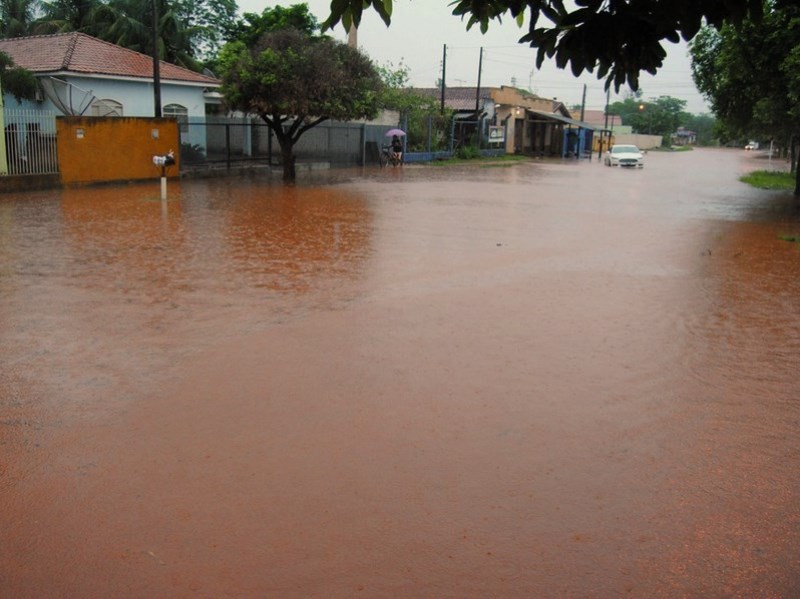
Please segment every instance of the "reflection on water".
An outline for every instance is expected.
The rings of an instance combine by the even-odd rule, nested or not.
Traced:
[[[596,163],[543,161],[484,169],[393,169],[315,173],[293,188],[258,180],[188,181],[172,186],[165,206],[153,185],[0,197],[0,574],[0,590],[15,595],[109,596],[129,588],[134,596],[419,597],[792,597],[800,588],[800,523],[797,497],[800,341],[800,247],[780,237],[800,234],[800,214],[792,197],[752,190],[735,180],[748,159],[742,152],[700,151],[683,154],[651,154],[643,171],[610,170]]]
[[[694,424],[696,441],[676,451],[675,457],[685,465],[673,483],[681,498],[675,515],[690,524],[686,544],[665,557],[675,578],[694,581],[691,590],[702,596],[718,595],[743,596],[764,591],[767,596],[792,596],[800,587],[796,574],[798,563],[798,501],[795,481],[798,464],[797,424],[800,413],[800,385],[797,380],[800,351],[800,247],[782,240],[780,236],[799,229],[798,211],[794,202],[777,196],[753,210],[754,221],[720,224],[704,257],[703,287],[708,309],[692,315],[688,329],[691,351],[689,369],[695,393],[687,400],[687,416]],[[729,564],[730,572],[720,571],[719,563]]]
[[[800,245],[780,239],[786,226],[782,223],[743,222],[727,229],[714,249],[718,256],[709,256],[709,269],[706,286],[713,303],[711,313],[704,325],[704,334],[712,352],[720,357],[716,364],[724,364],[727,356],[749,364],[748,370],[719,373],[721,380],[734,376],[737,386],[744,385],[748,395],[754,399],[777,400],[780,396],[765,397],[764,391],[770,390],[769,382],[784,381],[790,383],[800,355],[800,337],[797,333],[800,322],[800,280],[798,268],[800,261]]]
[[[229,336],[254,331],[313,306],[331,307],[352,297],[344,282],[357,280],[370,251],[371,216],[363,199],[335,188],[251,186],[215,181],[170,186],[170,200],[163,204],[148,186],[78,189],[0,200],[0,222],[4,232],[0,244],[3,273],[1,296],[3,307],[2,349],[6,364],[25,364],[23,377],[68,394],[68,399],[82,402],[81,393],[105,393],[107,387],[136,372],[138,383],[159,378],[175,359]],[[83,389],[74,398],[67,380]],[[83,365],[79,373],[70,368],[75,362]]]

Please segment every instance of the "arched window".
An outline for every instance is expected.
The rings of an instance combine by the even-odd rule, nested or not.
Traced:
[[[173,104],[168,104],[163,107],[162,113],[164,117],[175,117],[179,125],[179,130],[184,133],[188,131],[188,109],[182,105],[171,103]]]
[[[115,100],[107,99],[98,99],[91,104],[90,111],[90,116],[109,117],[119,117],[123,116],[123,105]]]
[[[181,105],[172,103],[165,105],[162,112],[164,116],[188,116],[188,109]]]

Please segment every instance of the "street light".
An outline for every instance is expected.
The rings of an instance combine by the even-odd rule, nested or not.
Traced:
[[[649,112],[647,112],[648,134],[651,134],[651,118],[652,114]],[[646,106],[644,103],[640,103],[638,108],[640,113],[645,114],[645,110]]]

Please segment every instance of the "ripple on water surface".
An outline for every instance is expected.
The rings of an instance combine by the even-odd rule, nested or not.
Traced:
[[[795,591],[800,527],[796,497],[800,296],[797,246],[779,238],[798,224],[798,215],[752,191],[737,192],[735,154],[697,151],[696,156],[651,153],[643,171],[623,171],[585,162],[542,162],[484,171],[475,168],[425,177],[421,169],[375,171],[361,178],[336,174],[292,187],[244,181],[182,182],[164,207],[153,185],[0,198],[0,448],[1,563],[6,590],[57,589],[72,596],[110,596],[124,587],[152,597],[176,590],[219,596],[638,596],[642,597],[788,595]]]

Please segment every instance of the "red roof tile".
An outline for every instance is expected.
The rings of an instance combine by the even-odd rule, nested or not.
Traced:
[[[6,39],[0,40],[0,50],[10,56],[16,65],[36,73],[70,72],[81,75],[98,75],[149,79],[153,79],[153,64],[152,57],[101,40],[82,33],[71,33]],[[161,81],[177,81],[218,87],[220,80],[162,61],[159,68]]]

